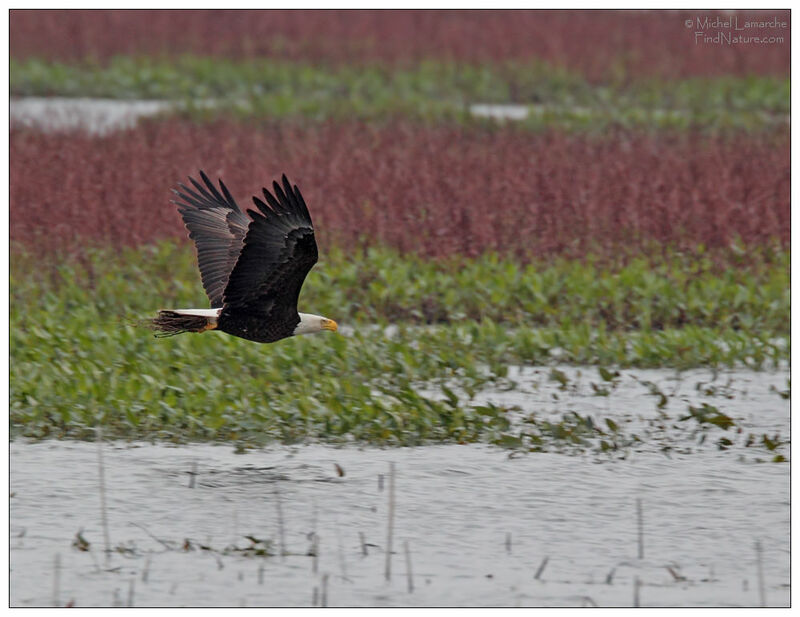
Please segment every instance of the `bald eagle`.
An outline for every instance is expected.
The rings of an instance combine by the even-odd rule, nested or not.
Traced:
[[[191,238],[195,244],[202,283],[211,305],[211,309],[183,309],[161,310],[149,323],[159,336],[215,330],[259,343],[269,343],[295,335],[337,330],[337,322],[318,315],[299,313],[296,307],[300,290],[306,276],[318,259],[318,251],[311,219],[305,202],[297,186],[292,186],[284,174],[281,184],[273,182],[273,193],[263,188],[264,201],[253,196],[257,210],[248,209],[246,214],[242,212],[221,180],[217,189],[204,172],[199,173],[205,186],[189,177],[193,189],[179,182],[172,204],[176,204]]]

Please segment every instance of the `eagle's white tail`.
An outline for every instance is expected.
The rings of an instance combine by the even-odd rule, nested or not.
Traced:
[[[188,309],[160,310],[155,318],[149,321],[148,326],[155,331],[157,337],[170,336],[186,332],[202,332],[216,328],[219,314],[222,309]]]

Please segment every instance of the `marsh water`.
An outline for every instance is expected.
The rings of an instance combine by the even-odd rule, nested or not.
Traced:
[[[44,97],[18,97],[10,101],[10,116],[13,124],[34,127],[45,131],[81,129],[97,134],[105,134],[112,131],[131,128],[142,118],[180,109],[183,103],[164,100],[130,100],[90,98]],[[593,112],[590,108],[573,107],[565,108],[543,105],[496,103],[475,103],[468,106],[469,113],[476,117],[518,121],[534,116],[565,111],[575,114],[591,116]],[[688,113],[676,110],[641,110],[656,116],[674,115],[679,117]],[[193,104],[211,107],[219,104],[213,100],[205,100]]]
[[[32,127],[46,131],[82,129],[94,134],[101,134],[134,127],[140,118],[155,115],[177,107],[168,101],[152,100],[125,100],[90,98],[44,97],[21,97],[10,100],[10,118],[12,125]]]
[[[172,445],[102,442],[108,541],[112,552],[106,554],[99,485],[98,447],[96,443],[16,440],[11,445],[10,588],[11,606],[315,606],[756,606],[789,605],[789,464],[769,462],[774,452],[740,444],[723,450],[696,432],[675,428],[645,437],[649,419],[663,413],[677,421],[686,405],[713,400],[745,433],[789,435],[788,372],[622,371],[610,396],[596,396],[597,369],[560,368],[568,381],[552,379],[552,369],[516,368],[509,373],[516,383],[514,390],[481,393],[480,397],[556,418],[566,409],[614,420],[643,436],[640,444],[613,455],[592,450],[524,453],[486,445],[432,445],[414,448],[335,447],[319,444],[281,445],[239,454],[231,445]],[[386,574],[390,484],[389,464],[394,463],[394,514],[389,579]],[[668,404],[658,409],[649,383],[670,392]]]

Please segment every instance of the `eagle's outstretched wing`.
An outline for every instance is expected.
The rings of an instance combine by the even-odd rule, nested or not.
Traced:
[[[274,196],[265,188],[263,192],[266,203],[256,197],[252,198],[259,211],[247,210],[252,220],[249,225],[238,260],[232,270],[224,294],[224,309],[277,319],[298,320],[297,303],[299,293],[306,276],[318,259],[318,251],[311,219],[307,207],[297,186],[293,187],[283,174],[282,186],[273,181]]]
[[[195,242],[203,287],[208,295],[212,308],[223,307],[223,296],[229,277],[240,254],[250,220],[240,209],[221,180],[219,182],[221,193],[216,188],[203,171],[199,171],[205,187],[190,177],[189,180],[196,190],[179,183],[180,190],[172,190],[180,200],[173,200],[180,212],[191,239]]]

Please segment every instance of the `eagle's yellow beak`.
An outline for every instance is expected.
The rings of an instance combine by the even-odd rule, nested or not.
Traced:
[[[322,328],[325,330],[329,330],[335,333],[338,329],[338,326],[336,322],[330,319],[324,319],[322,322]]]

